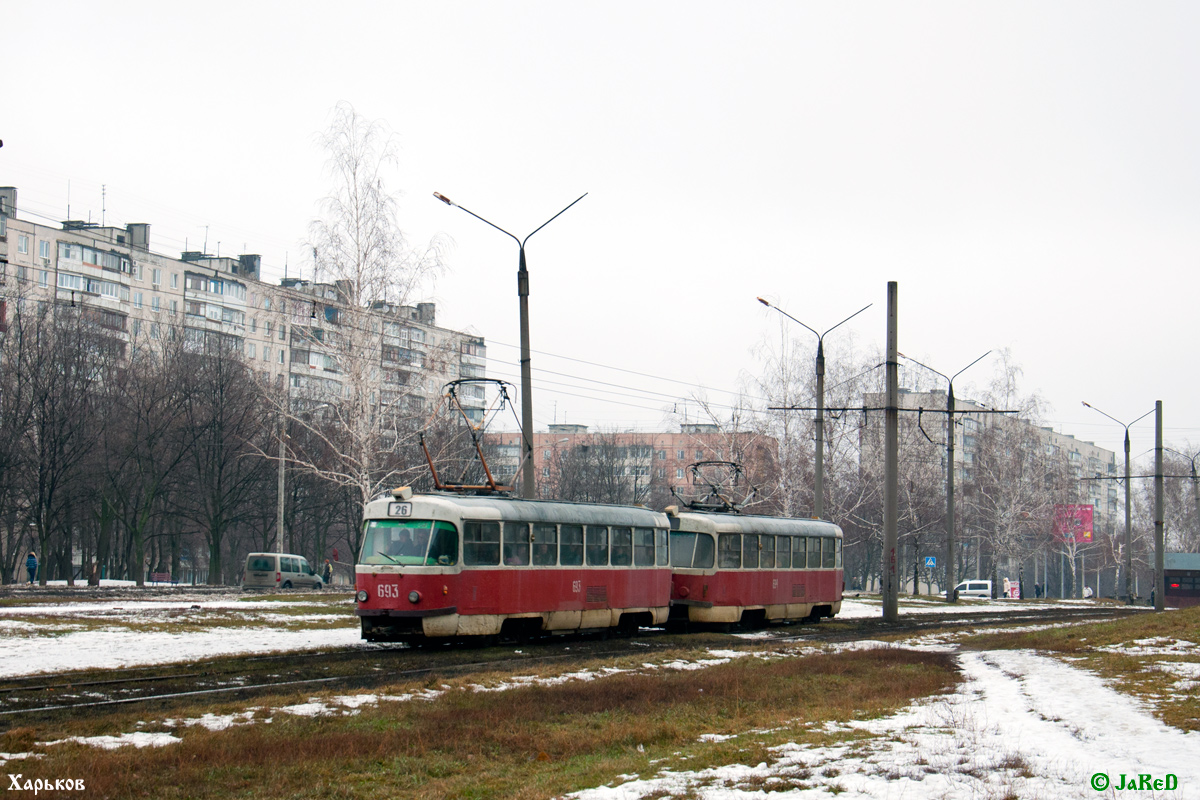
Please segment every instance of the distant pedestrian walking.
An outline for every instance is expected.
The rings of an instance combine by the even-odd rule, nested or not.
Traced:
[[[26,561],[26,567],[28,575],[28,583],[33,584],[37,578],[39,565],[38,559],[34,551],[30,551]]]
[[[324,565],[322,577],[326,587],[332,583],[333,573],[333,568],[329,559],[326,559]]]

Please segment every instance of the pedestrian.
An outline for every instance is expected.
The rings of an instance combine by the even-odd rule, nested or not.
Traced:
[[[329,559],[325,559],[322,577],[324,582],[327,586],[332,583],[333,573],[333,568]]]
[[[28,583],[33,584],[37,578],[39,563],[35,551],[30,551],[26,561],[26,567],[28,575]]]

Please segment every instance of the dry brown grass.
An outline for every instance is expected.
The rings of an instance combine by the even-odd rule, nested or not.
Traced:
[[[736,744],[695,742],[704,733],[743,734],[750,729],[777,729],[793,736],[804,721],[845,720],[885,714],[918,698],[947,690],[958,679],[949,655],[885,649],[799,658],[743,659],[697,671],[666,670],[489,693],[453,689],[431,702],[387,703],[356,715],[310,719],[277,714],[273,722],[219,732],[191,729],[180,732],[184,742],[169,747],[107,751],[72,744],[50,748],[45,761],[27,762],[26,776],[84,778],[90,797],[366,797],[551,797],[576,788],[605,784],[616,774],[652,771],[651,758],[667,758],[684,746],[703,758],[768,760],[767,744],[740,737]],[[37,738],[36,730],[22,729],[0,737],[0,750]]]

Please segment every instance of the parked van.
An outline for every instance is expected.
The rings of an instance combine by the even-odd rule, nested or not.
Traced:
[[[304,557],[291,554],[267,553],[250,553],[247,557],[244,574],[243,589],[272,589],[310,588],[314,590],[320,590],[325,587],[321,576],[315,573]]]
[[[990,598],[992,597],[991,589],[992,585],[990,580],[972,580],[958,584],[955,588],[958,597],[967,597]]]

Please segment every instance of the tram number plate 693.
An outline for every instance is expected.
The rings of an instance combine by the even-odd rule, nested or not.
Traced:
[[[379,598],[398,598],[400,595],[400,588],[398,584],[382,584],[382,583],[377,586],[377,594]]]
[[[411,517],[412,513],[412,504],[407,502],[391,502],[388,507],[388,515],[391,517]]]

